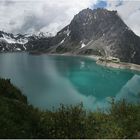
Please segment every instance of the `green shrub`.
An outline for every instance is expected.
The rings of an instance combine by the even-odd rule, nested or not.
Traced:
[[[81,104],[74,106],[70,106],[60,105],[59,109],[50,111],[49,110],[45,111],[41,111],[35,108],[27,103],[27,99],[16,87],[11,84],[9,80],[0,79],[0,138],[80,138],[93,138],[97,139],[102,138],[140,138],[140,104],[129,104],[124,100],[116,102],[113,100],[111,103],[111,108],[105,112],[101,111],[96,111],[88,112],[83,109],[83,105]]]

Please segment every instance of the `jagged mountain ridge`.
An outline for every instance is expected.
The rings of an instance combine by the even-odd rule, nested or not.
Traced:
[[[121,61],[135,63],[140,64],[140,37],[134,34],[132,30],[125,24],[118,14],[117,11],[109,11],[105,9],[93,9],[95,10],[88,9],[84,9],[76,15],[74,17],[70,24],[57,33],[56,36],[52,37],[37,38],[33,36],[28,37],[28,41],[24,46],[26,47],[26,51],[31,51],[47,53],[62,53],[81,54],[85,55],[86,54],[90,55],[91,54],[105,56],[113,56],[119,58],[120,58]]]
[[[21,51],[26,50],[25,46],[24,46],[28,41],[27,37],[24,37],[26,36],[20,34],[14,35],[10,33],[5,33],[7,32],[0,31],[0,52],[15,51]]]
[[[36,34],[31,35],[27,34],[23,35],[21,34],[17,34],[15,35],[11,33],[7,33],[3,31],[0,31],[0,52],[8,52],[23,51],[29,51],[35,49],[34,44],[41,39],[41,40],[44,39],[49,38],[48,35],[49,34],[45,34],[41,32],[36,35]]]

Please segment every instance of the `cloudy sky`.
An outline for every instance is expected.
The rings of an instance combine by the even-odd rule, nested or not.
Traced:
[[[5,32],[20,33],[26,33],[47,32],[51,32],[53,35],[58,31],[68,24],[69,24],[75,14],[76,14],[81,10],[87,8],[89,8],[94,9],[99,7],[106,8],[110,10],[117,10],[119,14],[121,17],[125,22],[136,34],[140,36],[140,0],[134,1],[136,0],[83,0],[0,0],[0,30],[7,31]]]

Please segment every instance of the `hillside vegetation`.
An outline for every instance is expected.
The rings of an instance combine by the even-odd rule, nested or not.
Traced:
[[[60,109],[51,111],[47,110],[45,111],[41,111],[28,104],[27,99],[24,95],[22,95],[21,91],[11,84],[10,80],[0,79],[0,138],[97,138],[140,138],[140,104],[127,104],[124,100],[116,103],[112,101],[110,110],[109,108],[107,112],[98,111],[94,112],[88,112],[84,110],[82,104],[75,106],[68,106],[60,105]]]

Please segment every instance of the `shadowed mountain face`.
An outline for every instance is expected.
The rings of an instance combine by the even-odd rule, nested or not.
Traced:
[[[70,24],[57,33],[57,35],[53,37],[40,37],[42,38],[34,37],[28,37],[28,42],[23,46],[25,46],[27,51],[32,51],[52,53],[62,53],[83,54],[91,54],[105,56],[113,56],[118,58],[122,61],[135,63],[140,64],[140,38],[133,33],[122,20],[118,15],[116,11],[109,11],[105,9],[99,9],[93,10],[89,9],[85,9],[80,12],[76,15],[74,17]]]
[[[107,56],[112,56],[117,57],[121,59],[121,61],[131,62],[140,64],[140,38],[137,36],[129,29],[118,15],[116,11],[110,11],[103,9],[99,9],[95,10],[85,9],[75,16],[73,20],[71,21],[70,25],[66,27],[62,30],[56,35],[54,40],[58,40],[58,41],[55,46],[51,47],[51,51],[54,52],[60,53],[69,52],[79,54],[91,54]]]

